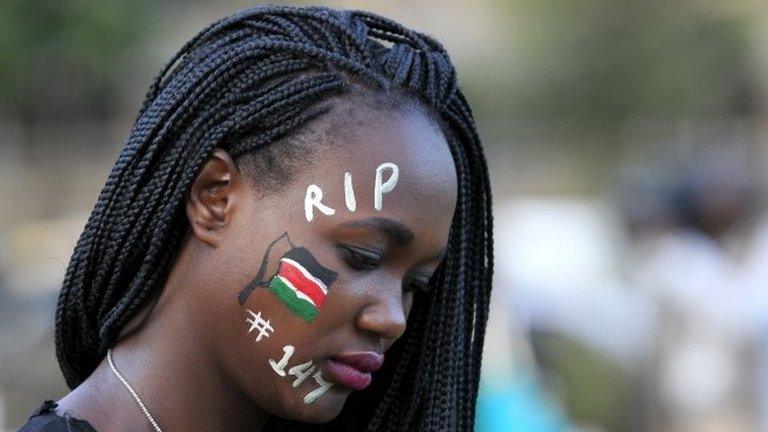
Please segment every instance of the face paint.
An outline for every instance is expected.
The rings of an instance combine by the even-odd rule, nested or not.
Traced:
[[[324,214],[329,216],[335,214],[335,210],[322,203],[323,193],[319,186],[312,184],[307,188],[304,205],[305,209],[305,216],[308,222],[312,221],[314,217],[313,209],[316,207],[318,209]]]
[[[326,381],[322,379],[321,371],[319,371],[312,376],[320,386],[305,396],[304,401],[305,404],[309,404],[313,402],[321,396],[331,388],[333,384]]]
[[[390,161],[379,165],[376,169],[375,173],[374,196],[374,209],[382,212],[383,204],[383,195],[392,191],[398,183],[399,175],[399,167]],[[314,218],[314,210],[315,208],[327,216],[333,216],[337,211],[322,202],[323,196],[322,188],[315,184],[310,184],[307,188],[304,203],[305,218],[310,223]],[[345,172],[343,177],[344,187],[345,202],[347,209],[351,212],[355,212],[357,207],[355,195],[353,187],[353,181],[351,173]],[[384,181],[384,175],[385,171],[390,171],[389,177]]]
[[[318,311],[324,304],[330,285],[336,280],[337,274],[319,264],[312,254],[305,247],[294,247],[285,254],[280,260],[278,273],[273,277],[269,285],[269,290],[275,294],[290,310],[307,322],[312,322],[317,315]]]
[[[244,305],[251,293],[258,288],[268,286],[268,280],[264,277],[269,266],[271,254],[274,248],[279,246],[281,250],[287,250],[294,247],[294,246],[286,232],[270,243],[266,249],[265,254],[255,277],[242,289],[238,295],[238,302],[242,305]]]
[[[379,211],[382,211],[383,194],[387,193],[392,191],[398,182],[399,172],[398,166],[393,163],[388,162],[382,164],[377,167],[375,177],[374,202],[374,208]],[[391,170],[391,176],[384,182],[382,182],[383,173],[385,169]]]
[[[253,280],[241,290],[238,296],[239,303],[243,306],[254,289],[266,286],[273,293],[293,312],[307,322],[312,322],[325,301],[330,286],[337,279],[337,273],[322,266],[306,248],[301,246],[294,246],[286,232],[268,246],[258,271]],[[272,256],[282,256],[277,265],[277,272],[273,277],[268,279],[264,277],[270,265],[275,266],[274,260],[270,261]],[[282,255],[277,254],[284,251]]]
[[[353,187],[352,181],[352,177],[351,173],[347,172],[344,175],[345,204],[349,211],[354,212],[356,209],[356,200]]]
[[[312,360],[306,362],[292,367],[288,371],[288,375],[295,377],[291,387],[298,388],[316,368]],[[291,345],[287,345],[283,347],[284,356],[278,361],[269,358],[268,363],[275,373],[281,377],[286,377],[285,369],[294,353],[295,353],[295,347]],[[319,370],[312,375],[319,387],[307,394],[303,399],[305,404],[310,404],[329,390],[334,385],[323,379]]]
[[[250,317],[246,318],[246,322],[251,325],[248,331],[249,334],[255,330],[259,330],[255,341],[258,342],[265,337],[269,337],[269,332],[274,332],[274,330],[271,326],[269,320],[264,320],[261,316],[261,311],[255,314],[251,310],[246,310]]]
[[[296,378],[292,384],[294,388],[298,387],[306,378],[312,374],[316,367],[313,364],[312,359],[307,362],[293,367],[287,371],[289,375],[296,377]]]
[[[268,363],[273,370],[280,376],[282,377],[286,376],[285,370],[284,370],[295,351],[295,347],[291,345],[287,345],[283,347],[284,354],[280,361],[276,362],[272,359],[268,359]]]

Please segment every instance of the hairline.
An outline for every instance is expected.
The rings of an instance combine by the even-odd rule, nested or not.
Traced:
[[[253,186],[264,194],[273,194],[282,192],[296,180],[296,173],[308,168],[316,162],[314,158],[308,157],[342,145],[346,140],[339,139],[342,125],[354,120],[354,116],[348,113],[359,107],[369,110],[383,112],[395,115],[423,115],[434,131],[448,139],[442,119],[433,108],[416,96],[399,88],[388,90],[373,90],[363,86],[353,85],[350,91],[330,98],[325,103],[329,104],[329,110],[263,147],[243,154],[235,159],[236,166],[251,180]],[[275,159],[281,160],[278,164],[274,164]]]

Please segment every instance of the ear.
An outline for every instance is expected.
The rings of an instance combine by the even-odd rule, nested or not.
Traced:
[[[236,205],[235,192],[241,181],[242,175],[228,152],[219,148],[215,148],[211,157],[207,160],[198,174],[187,196],[186,205],[186,213],[193,233],[199,240],[212,246],[217,247],[222,238],[222,231],[231,221]]]

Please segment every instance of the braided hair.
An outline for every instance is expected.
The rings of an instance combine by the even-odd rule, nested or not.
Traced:
[[[493,267],[491,194],[487,165],[469,105],[457,86],[455,71],[444,48],[432,38],[372,13],[321,8],[255,7],[213,23],[184,45],[159,73],[150,88],[132,130],[109,175],[77,243],[67,269],[57,306],[55,336],[57,357],[68,386],[74,388],[90,375],[116,340],[120,331],[146,301],[161,289],[188,225],[184,212],[185,194],[215,147],[225,148],[235,160],[268,148],[329,112],[333,100],[360,91],[381,94],[404,94],[426,107],[441,124],[455,162],[458,182],[457,204],[445,257],[431,282],[437,287],[415,301],[405,334],[393,345],[374,385],[349,397],[340,415],[328,425],[309,425],[272,418],[266,430],[472,430]]]

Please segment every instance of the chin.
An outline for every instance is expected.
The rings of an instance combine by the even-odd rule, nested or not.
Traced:
[[[333,420],[340,414],[342,407],[340,406],[327,409],[328,410],[315,409],[308,412],[302,413],[301,417],[296,420],[306,423],[320,424],[329,422]]]
[[[320,424],[330,422],[339,415],[343,408],[347,395],[332,394],[328,393],[325,398],[316,401],[308,405],[304,404],[303,401],[286,410],[281,417],[295,421],[314,424]]]

